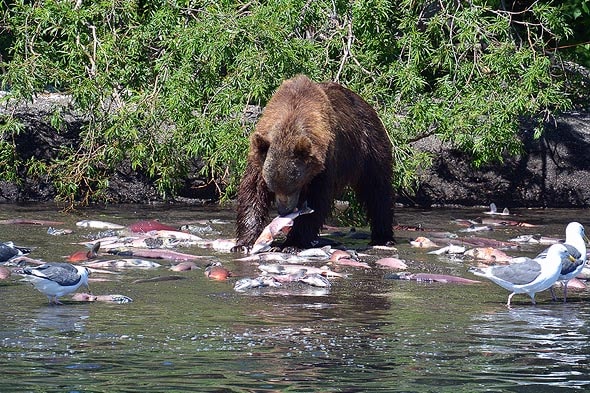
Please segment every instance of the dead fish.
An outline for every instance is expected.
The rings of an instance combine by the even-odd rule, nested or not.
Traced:
[[[240,292],[250,289],[254,288],[270,286],[275,288],[282,285],[270,277],[261,276],[256,278],[244,278],[237,281],[234,285],[234,290]]]
[[[475,247],[489,247],[507,249],[515,249],[519,248],[518,244],[511,242],[502,241],[488,238],[471,236],[453,240],[451,240],[451,244],[468,245]]]
[[[520,235],[515,238],[509,239],[509,241],[514,242],[520,243],[537,244],[550,245],[558,243],[564,241],[561,239],[551,237],[547,237],[539,235],[524,235]]]
[[[14,219],[0,220],[0,224],[10,225],[17,224],[39,225],[40,226],[56,226],[63,225],[66,223],[64,222],[58,221],[38,220],[32,219],[28,219],[16,218],[18,219]]]
[[[206,277],[215,280],[221,281],[225,280],[229,277],[233,276],[232,272],[225,268],[218,262],[213,262],[208,264],[204,272]]]
[[[9,278],[11,275],[11,270],[4,266],[0,266],[0,280],[3,280]]]
[[[192,242],[196,243],[203,240],[201,237],[188,233],[183,232],[176,230],[153,230],[146,233],[149,237],[156,238],[173,240],[177,240],[187,242]]]
[[[482,224],[486,225],[507,226],[531,227],[537,227],[540,225],[536,225],[524,222],[508,220],[497,219],[491,218],[483,218],[482,220]]]
[[[379,266],[387,268],[399,270],[403,270],[407,268],[408,267],[406,263],[405,263],[400,259],[392,257],[385,257],[387,258],[382,258],[376,261],[375,263]]]
[[[84,228],[101,229],[115,229],[117,230],[125,228],[123,225],[121,225],[109,222],[104,221],[92,220],[81,220],[76,223],[77,228],[78,227]]]
[[[577,278],[586,280],[590,280],[590,266],[586,265],[577,277]]]
[[[439,247],[438,245],[431,240],[425,237],[419,236],[421,237],[418,237],[414,240],[409,243],[414,247],[423,248],[428,248]]]
[[[453,222],[458,225],[462,226],[471,227],[469,226],[480,224],[477,221],[469,219],[454,219]]]
[[[470,249],[463,254],[480,260],[494,262],[510,262],[513,258],[508,255],[502,251],[491,247],[477,247],[479,248]]]
[[[236,261],[244,261],[273,262],[297,264],[309,262],[308,258],[301,257],[294,254],[278,252],[265,252],[260,254],[250,255],[236,259]]]
[[[328,259],[330,256],[330,251],[331,247],[329,246],[324,246],[326,247],[318,248],[312,248],[303,250],[297,253],[297,256],[305,258],[320,259]]]
[[[577,278],[574,278],[567,281],[567,285],[568,289],[580,289],[582,290],[587,288],[587,286],[584,282]],[[563,286],[563,281],[557,281],[555,285],[558,286]]]
[[[196,245],[202,248],[207,248],[212,249],[218,251],[231,251],[236,245],[236,239],[217,239],[215,240],[203,240],[196,243]]]
[[[109,295],[94,295],[86,293],[76,293],[72,296],[72,300],[76,301],[85,302],[97,302],[95,301],[114,303],[121,304],[133,302],[133,300],[126,296],[117,294]]]
[[[293,225],[296,218],[302,215],[313,213],[312,209],[306,207],[306,208],[294,212],[284,216],[278,216],[271,221],[263,230],[261,234],[255,242],[250,252],[252,254],[263,252],[269,250],[272,243],[275,238],[282,234],[285,235],[289,232]]]
[[[172,250],[156,249],[120,249],[118,250],[109,250],[109,253],[114,255],[129,256],[134,256],[144,258],[164,259],[171,260],[183,261],[196,260],[204,258],[203,256],[199,256],[177,252]]]
[[[298,271],[298,272],[290,274],[280,274],[272,275],[271,277],[276,281],[282,283],[288,283],[298,281],[304,276],[306,275],[306,270],[303,268]]]
[[[94,268],[103,268],[126,269],[132,268],[139,269],[148,269],[157,268],[161,266],[159,263],[151,261],[140,259],[114,259],[116,260],[99,261],[85,264],[84,266]]]
[[[349,259],[353,258],[352,254],[350,252],[342,250],[335,250],[331,252],[330,259],[332,261],[337,261],[340,259]]]
[[[261,270],[269,274],[293,274],[298,272],[302,269],[305,269],[307,274],[313,274],[317,273],[329,277],[344,277],[344,275],[339,273],[334,272],[326,268],[319,268],[310,266],[296,265],[277,264],[263,265],[262,264],[257,267]]]
[[[47,230],[47,234],[54,236],[59,236],[63,235],[72,234],[73,232],[73,230],[69,229],[60,229],[50,226]]]
[[[490,205],[490,210],[486,212],[483,214],[508,216],[510,213],[508,208],[504,208],[502,212],[499,212],[495,203],[492,202]]]
[[[447,254],[462,254],[466,251],[465,247],[459,245],[455,245],[451,244],[451,245],[441,248],[440,249],[428,252],[428,254],[440,255]]]
[[[493,231],[493,228],[490,226],[480,226],[472,225],[464,229],[459,230],[459,232],[471,233],[472,232],[492,231]]]
[[[147,220],[143,221],[140,221],[132,224],[127,227],[131,232],[138,233],[146,233],[155,230],[165,230],[178,231],[178,228],[169,225],[163,224],[156,220]]]
[[[182,225],[180,228],[181,231],[185,231],[199,236],[216,235],[220,235],[222,231],[215,230],[207,223],[203,224],[190,224]]]
[[[333,262],[337,265],[347,266],[356,267],[360,268],[371,269],[371,266],[364,262],[363,262],[348,258],[342,258]]]
[[[299,281],[312,286],[324,288],[328,288],[331,287],[331,282],[325,277],[320,274],[314,273],[316,274],[307,274],[300,278]]]
[[[98,252],[101,246],[101,242],[96,242],[91,248],[90,250],[77,251],[70,255],[67,259],[70,262],[78,262],[85,261],[96,258],[98,256]]]
[[[395,279],[412,280],[420,282],[433,282],[448,283],[467,284],[480,283],[480,281],[468,279],[456,276],[440,274],[422,273],[413,273],[415,274],[403,272],[399,273],[390,273],[383,278],[390,279]]]
[[[191,270],[200,269],[200,267],[195,263],[191,261],[185,261],[177,264],[171,267],[170,266],[170,270],[175,271],[187,271]]]

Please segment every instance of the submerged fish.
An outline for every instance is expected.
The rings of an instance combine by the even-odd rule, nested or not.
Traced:
[[[379,259],[375,262],[378,266],[391,269],[396,269],[403,270],[407,268],[408,267],[406,263],[401,260],[402,259],[391,257],[387,257]]]
[[[301,215],[313,213],[313,210],[309,208],[305,208],[283,216],[278,216],[271,221],[263,230],[261,234],[255,242],[250,253],[255,254],[269,250],[273,240],[281,234],[286,235],[292,227],[295,219]]]
[[[295,274],[299,272],[304,268],[306,274],[320,274],[327,277],[344,277],[344,275],[330,270],[327,268],[320,268],[311,266],[301,265],[275,264],[270,264],[266,265],[260,264],[258,267],[260,270],[268,274]]]
[[[481,260],[495,262],[510,262],[513,258],[508,255],[502,251],[495,248],[489,247],[478,247],[469,250],[465,252],[465,255]]]
[[[392,273],[385,276],[384,278],[389,279],[394,279],[411,280],[421,282],[436,282],[445,283],[468,284],[479,283],[480,281],[468,279],[461,277],[449,275],[440,274],[422,273],[410,273],[402,272],[400,273]]]
[[[115,259],[117,260],[98,261],[85,264],[86,267],[97,268],[103,268],[126,269],[130,268],[143,269],[150,269],[162,266],[157,262],[140,259]]]
[[[131,232],[138,233],[144,233],[149,232],[155,230],[163,230],[178,231],[178,228],[168,225],[161,223],[156,220],[146,220],[144,221],[140,221],[132,224],[128,227]]]
[[[244,278],[237,281],[234,285],[234,290],[240,292],[249,289],[268,286],[277,287],[281,285],[280,283],[276,281],[271,277],[260,276],[256,278]]]
[[[133,301],[132,299],[126,296],[117,294],[109,295],[94,295],[86,293],[75,293],[72,297],[72,301],[89,302],[94,302],[99,301],[104,302],[115,303],[120,304],[129,303]]]
[[[331,287],[331,284],[329,280],[325,277],[320,274],[315,273],[313,274],[309,274],[305,275],[299,279],[299,281],[307,284],[310,285],[318,287],[327,288]]]

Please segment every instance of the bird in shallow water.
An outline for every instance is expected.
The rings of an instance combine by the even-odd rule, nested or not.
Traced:
[[[579,275],[584,267],[586,260],[586,244],[589,240],[585,233],[584,227],[579,222],[570,222],[566,227],[565,234],[566,232],[565,245],[571,255],[575,258],[582,261],[578,263],[572,263],[567,260],[562,261],[562,267],[560,275],[557,281],[561,281],[563,283],[564,291],[564,304],[567,299],[567,283],[572,279]],[[548,248],[537,256],[537,258],[543,257],[547,254]],[[551,293],[553,300],[557,300],[552,287],[551,289]]]
[[[581,262],[570,255],[565,245],[561,244],[556,244],[549,247],[546,257],[532,259],[523,257],[521,262],[500,266],[492,266],[484,268],[471,268],[469,271],[478,276],[484,277],[512,292],[508,297],[507,306],[510,307],[512,297],[516,294],[525,293],[529,295],[533,304],[536,304],[535,299],[536,293],[550,288],[558,279],[560,275],[562,267],[562,260],[566,259],[570,262],[575,263]]]
[[[16,246],[11,242],[7,242],[3,243],[0,243],[0,262],[4,262],[8,261],[17,256],[18,256],[30,253],[31,250],[27,248]]]
[[[57,298],[73,292],[83,285],[88,289],[88,277],[90,273],[88,268],[67,263],[46,263],[36,267],[24,267],[20,273],[28,281],[39,291],[47,296],[50,304],[62,304]]]

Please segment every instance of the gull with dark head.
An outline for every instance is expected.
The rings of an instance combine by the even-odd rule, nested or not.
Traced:
[[[47,296],[50,304],[62,304],[57,298],[73,292],[83,285],[88,289],[88,277],[90,273],[88,268],[67,263],[47,263],[34,267],[24,267],[20,273],[23,275],[25,280],[31,282],[36,289]]]
[[[516,294],[524,293],[529,295],[534,305],[535,303],[535,294],[549,288],[557,281],[560,276],[562,268],[562,260],[566,259],[573,263],[578,263],[580,262],[570,255],[565,245],[561,244],[556,244],[549,247],[546,257],[532,259],[528,258],[520,258],[520,262],[512,263],[508,265],[496,266],[491,266],[484,268],[471,268],[469,271],[478,276],[484,277],[492,281],[511,292],[508,298],[507,306],[510,307],[512,297]]]

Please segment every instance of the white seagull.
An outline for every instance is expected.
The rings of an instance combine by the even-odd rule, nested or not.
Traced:
[[[22,273],[27,281],[31,282],[34,287],[48,297],[50,304],[62,304],[57,298],[73,292],[83,285],[89,288],[88,283],[89,269],[81,266],[77,266],[67,263],[46,263],[37,267],[27,267],[23,268]]]
[[[567,282],[580,274],[585,265],[587,253],[586,248],[586,244],[589,240],[585,233],[584,227],[579,222],[570,222],[566,227],[565,234],[566,232],[565,245],[570,253],[574,258],[582,260],[580,262],[572,263],[567,259],[562,261],[562,269],[559,277],[557,281],[561,281],[563,283],[564,291],[564,304],[567,299]],[[546,249],[536,257],[539,258],[545,257],[548,249]],[[552,287],[551,292],[554,301],[556,298]]]
[[[471,268],[470,270],[473,274],[489,279],[504,288],[512,292],[508,297],[507,306],[510,307],[512,297],[516,294],[525,293],[529,295],[533,304],[536,304],[534,297],[536,293],[550,288],[558,279],[560,275],[562,267],[562,261],[564,258],[570,261],[579,263],[580,262],[570,255],[565,245],[561,244],[555,244],[549,248],[546,257],[533,259],[527,258],[523,258],[524,261],[501,266],[492,266],[484,268]]]

